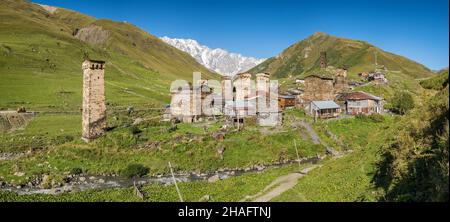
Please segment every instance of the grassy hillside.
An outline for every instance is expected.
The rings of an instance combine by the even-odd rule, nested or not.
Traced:
[[[319,63],[320,52],[324,50],[327,54],[328,65],[336,68],[345,67],[349,68],[350,77],[355,77],[357,73],[372,71],[375,69],[375,54],[377,54],[378,65],[384,65],[388,70],[392,71],[401,72],[415,78],[432,76],[432,72],[424,66],[401,56],[386,52],[366,42],[335,37],[324,33],[315,33],[315,34],[291,46],[285,50],[279,55],[269,59],[251,70],[252,73],[263,72],[273,73],[276,77],[301,76],[319,72],[320,62]]]
[[[438,92],[423,95],[425,103],[415,109],[397,123],[396,127],[398,133],[394,134],[387,138],[388,142],[383,146],[382,153],[382,157],[378,163],[377,168],[377,172],[374,178],[375,185],[384,189],[386,193],[382,200],[393,201],[449,201],[449,101],[448,70],[431,79],[422,82],[423,86],[428,89],[439,90]]]
[[[437,74],[439,75],[432,78],[420,82],[421,86],[428,89],[438,90],[442,90],[447,84],[448,86],[449,76],[449,72],[448,70],[444,70],[440,72]]]
[[[81,64],[86,55],[93,59],[107,60],[106,77],[106,97],[109,105],[126,106],[130,105],[141,106],[159,106],[169,101],[169,87],[171,82],[176,79],[192,80],[192,71],[201,71],[207,79],[216,77],[187,54],[161,41],[157,38],[128,23],[105,20],[100,20],[68,10],[58,8],[55,12],[49,11],[38,5],[23,1],[7,1],[0,2],[0,108],[15,108],[22,106],[36,110],[64,110],[77,111],[81,103],[82,81]]]

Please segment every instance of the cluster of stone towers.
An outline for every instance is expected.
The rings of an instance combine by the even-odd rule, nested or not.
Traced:
[[[200,96],[202,100],[210,95],[218,94],[213,101],[203,101],[202,109],[195,109],[195,98],[199,96],[195,94],[196,87],[191,86],[189,91],[176,89],[172,91],[172,99],[170,108],[172,118],[185,122],[191,122],[198,121],[215,116],[226,116],[238,122],[243,122],[245,118],[256,118],[256,122],[262,125],[274,125],[278,124],[278,113],[277,92],[270,92],[270,74],[266,73],[262,73],[256,74],[256,85],[251,73],[241,73],[232,77],[226,76],[222,77],[220,84],[221,90],[214,89],[209,81],[205,80],[201,80],[196,86],[202,88]],[[206,114],[203,109],[208,107],[203,106],[210,104],[214,107],[214,113],[211,115]],[[276,107],[276,110],[268,109],[271,107]],[[185,112],[189,110],[195,110],[195,112]],[[274,99],[271,104],[271,94]]]
[[[104,83],[104,79],[105,61],[85,60],[82,65],[83,75],[83,94],[82,117],[82,139],[88,142],[103,135],[104,135],[107,126],[106,117],[105,90]]]

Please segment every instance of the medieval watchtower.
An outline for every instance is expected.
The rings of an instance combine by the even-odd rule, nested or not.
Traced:
[[[324,69],[327,68],[328,65],[327,60],[327,56],[326,52],[322,51],[321,53],[320,51],[320,68]]]
[[[107,126],[106,117],[105,92],[104,83],[104,74],[105,62],[103,61],[85,60],[82,65],[83,75],[83,93],[82,126],[83,131],[82,136],[83,139],[88,142],[103,135]]]

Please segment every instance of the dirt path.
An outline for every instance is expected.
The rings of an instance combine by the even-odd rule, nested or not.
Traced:
[[[302,126],[306,129],[314,144],[321,144],[320,138],[319,137],[313,128],[308,122],[301,120],[302,121],[298,121],[298,124]]]
[[[242,201],[246,201],[253,200],[253,202],[267,202],[280,195],[286,191],[293,188],[298,182],[298,180],[307,174],[311,171],[320,166],[321,165],[316,165],[305,169],[300,172],[292,173],[279,177],[257,194],[250,196],[245,197]]]

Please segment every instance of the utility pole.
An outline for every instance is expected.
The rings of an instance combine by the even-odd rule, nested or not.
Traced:
[[[299,172],[301,171],[301,166],[300,159],[296,143],[296,141],[294,138],[294,145],[296,150],[297,160],[298,160]]]
[[[377,57],[377,53],[375,50],[374,54],[375,60],[375,72],[378,68]]]
[[[178,187],[177,184],[173,171],[172,166],[170,162],[170,161],[168,162],[172,177],[174,183],[176,188],[176,190],[178,194],[180,201],[180,202],[184,202],[182,196]]]

